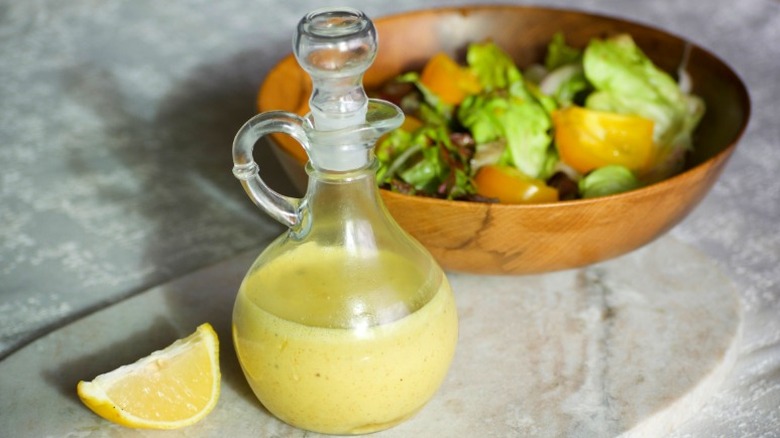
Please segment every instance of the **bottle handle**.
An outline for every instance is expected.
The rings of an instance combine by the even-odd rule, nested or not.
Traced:
[[[295,114],[282,111],[274,111],[259,114],[251,118],[240,128],[235,137],[232,150],[234,164],[233,171],[234,176],[239,179],[247,194],[255,204],[276,220],[290,228],[294,228],[301,223],[302,214],[301,209],[301,199],[285,196],[268,187],[259,175],[259,168],[252,155],[254,146],[260,138],[272,133],[283,133],[289,135],[303,145],[304,149],[308,150],[309,141],[304,126],[309,121]]]

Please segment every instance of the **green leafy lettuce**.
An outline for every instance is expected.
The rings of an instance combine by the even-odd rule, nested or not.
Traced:
[[[525,174],[534,178],[543,178],[548,177],[551,169],[551,139],[550,132],[552,124],[549,114],[554,103],[550,103],[547,97],[526,86],[523,76],[509,55],[492,42],[470,45],[467,54],[467,61],[470,68],[478,77],[485,92],[479,95],[469,96],[458,109],[457,118],[463,126],[469,129],[475,141],[480,144],[502,139],[506,140],[506,148],[501,160],[505,164],[512,164]]]
[[[543,107],[534,101],[511,96],[474,96],[469,98],[461,105],[458,116],[462,124],[470,130],[477,144],[486,143],[500,139],[506,140],[506,148],[501,160],[503,164],[512,164],[525,174],[534,178],[546,178],[550,172],[549,162],[551,138],[549,131],[552,127],[551,119]]]
[[[544,65],[546,73],[539,85],[541,92],[553,98],[557,105],[562,107],[578,103],[579,97],[591,88],[584,74],[582,64],[582,51],[567,44],[561,32],[555,34],[548,45]]]
[[[435,126],[427,125],[412,133],[399,129],[392,132],[376,146],[375,152],[380,163],[377,177],[380,184],[391,184],[395,178],[406,184],[406,192],[413,193],[435,194],[440,197],[451,199],[461,198],[475,193],[467,169],[466,157],[450,139],[447,127],[443,125]]]
[[[655,66],[627,34],[605,39],[592,39],[584,50],[568,46],[562,34],[556,34],[550,42],[544,62],[534,73],[544,72],[532,80],[525,77],[508,54],[492,42],[469,44],[466,56],[468,67],[477,77],[482,87],[482,93],[469,96],[458,106],[446,104],[420,82],[420,73],[413,72],[402,75],[395,80],[414,84],[419,93],[407,95],[401,106],[413,108],[413,115],[424,123],[416,132],[397,130],[384,137],[375,151],[380,163],[378,175],[379,183],[399,191],[461,200],[476,193],[471,178],[479,165],[498,164],[514,166],[529,177],[545,180],[551,176],[559,161],[553,142],[551,113],[562,106],[581,105],[591,109],[645,117],[654,121],[654,140],[658,162],[650,173],[636,175],[623,166],[605,166],[579,178],[580,196],[586,198],[624,192],[669,176],[679,170],[686,151],[691,148],[693,132],[704,111],[703,102],[697,97],[682,92],[673,78]],[[474,142],[469,145],[460,144],[456,137],[466,130]]]
[[[548,71],[552,71],[560,67],[572,64],[576,64],[580,62],[582,57],[582,51],[570,46],[566,43],[564,35],[560,32],[557,32],[552,38],[547,48],[544,65]]]
[[[580,195],[584,198],[590,198],[604,196],[629,191],[640,187],[640,182],[630,170],[623,166],[615,165],[609,165],[597,169],[591,172],[579,181],[579,187]]]
[[[650,179],[656,180],[667,177],[680,170],[685,151],[692,148],[692,134],[704,111],[704,104],[700,98],[682,92],[676,82],[670,75],[656,67],[627,33],[607,39],[593,39],[584,51],[583,62],[585,76],[596,90],[587,97],[585,105],[591,109],[643,116],[654,121],[654,142],[658,148],[657,155],[663,157],[674,157],[677,159],[666,159],[656,166],[655,174]]]

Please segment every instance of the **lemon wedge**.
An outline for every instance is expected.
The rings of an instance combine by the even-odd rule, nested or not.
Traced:
[[[77,388],[78,394],[84,404],[101,417],[126,427],[152,429],[175,429],[193,424],[206,416],[214,407],[218,401],[220,389],[220,373],[218,355],[219,344],[217,335],[210,324],[206,323],[199,326],[192,335],[178,340],[164,349],[156,351],[132,364],[123,366],[96,377],[91,381],[79,381]]]

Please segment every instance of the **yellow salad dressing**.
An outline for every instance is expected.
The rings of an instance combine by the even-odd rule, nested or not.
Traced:
[[[380,316],[371,310],[371,304],[405,287],[421,288],[420,273],[409,261],[394,254],[380,251],[374,259],[348,259],[344,248],[326,248],[306,244],[249,272],[240,289],[234,310],[233,337],[241,365],[253,391],[266,408],[277,417],[294,426],[323,433],[344,434],[367,433],[391,427],[416,413],[435,393],[444,379],[454,354],[457,338],[457,314],[453,295],[444,273],[437,274],[430,291],[406,290],[394,295],[405,297],[400,304]],[[341,327],[344,302],[359,308],[367,296],[365,318],[352,319],[351,327]],[[272,289],[283,293],[269,293]]]

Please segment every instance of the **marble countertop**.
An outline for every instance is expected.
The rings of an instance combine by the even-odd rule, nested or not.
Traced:
[[[692,431],[701,436],[734,436],[720,425],[704,419],[700,413],[730,407],[729,396],[740,390],[740,382],[732,378],[744,321],[736,289],[709,257],[668,235],[627,256],[585,268],[543,275],[504,277],[449,273],[459,313],[459,340],[452,366],[439,392],[417,415],[396,427],[370,435],[379,438],[434,437],[605,437],[638,438],[666,436],[675,429],[678,437]],[[0,363],[0,373],[14,378],[5,382],[3,390],[14,397],[0,399],[0,431],[3,436],[145,436],[150,432],[129,430],[99,418],[81,404],[74,391],[76,381],[142,357],[205,321],[211,322],[219,336],[222,382],[219,403],[205,419],[190,427],[163,433],[181,437],[243,436],[310,438],[326,436],[293,428],[274,418],[258,403],[242,374],[230,339],[231,311],[239,281],[257,254],[251,251],[148,290],[116,305],[94,313],[45,336]]]
[[[193,2],[4,0],[0,1],[0,237],[0,368],[40,347],[46,339],[97,314],[118,308],[159,286],[260,249],[283,229],[253,206],[231,174],[230,144],[237,129],[253,114],[256,89],[271,66],[290,50],[291,33],[302,14],[330,3],[310,0]],[[667,236],[700,252],[733,283],[741,298],[744,314],[743,336],[729,384],[673,437],[745,436],[752,437],[779,436],[780,424],[780,181],[773,173],[780,165],[780,80],[780,2],[773,0],[744,0],[737,6],[725,0],[694,1],[584,0],[576,8],[625,18],[663,28],[708,49],[733,67],[747,84],[753,106],[750,126],[716,186],[700,205]],[[416,1],[372,2],[342,0],[339,4],[357,7],[374,17],[422,7]],[[278,168],[263,175],[280,192],[296,191]],[[424,3],[426,7],[496,2],[435,0]],[[564,0],[513,3],[571,8]],[[0,372],[0,393],[5,394],[15,376]],[[268,150],[260,149],[258,160],[275,160]],[[0,411],[0,436],[5,424]]]

